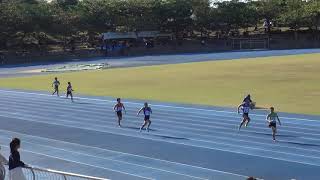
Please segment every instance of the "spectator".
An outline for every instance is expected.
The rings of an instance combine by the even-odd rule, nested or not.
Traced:
[[[0,180],[4,180],[5,178],[5,170],[4,165],[7,164],[8,164],[8,160],[3,156],[2,155],[1,153],[0,155]]]
[[[10,148],[11,154],[9,158],[9,179],[12,180],[26,180],[22,170],[23,167],[27,167],[20,159],[20,154],[18,150],[20,147],[20,143],[21,145],[20,139],[16,138],[14,138],[10,143]]]

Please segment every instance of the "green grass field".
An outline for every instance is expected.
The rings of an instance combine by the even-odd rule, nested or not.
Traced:
[[[217,61],[144,67],[112,69],[97,71],[87,71],[59,74],[57,75],[62,83],[64,91],[67,81],[71,81],[76,93],[88,95],[108,96],[138,99],[209,105],[226,106],[236,107],[246,93],[251,93],[255,102],[256,100],[258,106],[264,107],[275,106],[278,111],[311,114],[320,114],[320,111],[317,104],[320,102],[320,85],[319,81],[320,73],[320,54],[310,54],[308,55],[302,55],[260,58],[232,61]],[[0,79],[0,87],[20,89],[51,91],[51,83],[55,75],[49,75],[15,78],[4,78]]]

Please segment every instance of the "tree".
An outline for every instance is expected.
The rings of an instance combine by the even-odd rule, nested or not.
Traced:
[[[320,5],[319,1],[315,0],[310,0],[312,1],[308,1],[304,7],[304,19],[307,20],[308,24],[308,26],[312,29],[318,30],[318,26],[320,25]]]
[[[210,0],[193,0],[192,3],[192,7],[193,11],[192,18],[194,26],[194,28],[193,29],[201,32],[201,36],[211,28],[212,18],[212,11],[211,4]]]
[[[233,0],[231,1],[227,1],[216,3],[217,9],[218,20],[220,24],[224,24],[226,27],[227,31],[232,30],[230,29],[246,28],[253,25],[256,25],[258,19],[257,17],[258,15],[255,7],[248,3],[237,1],[239,0]]]
[[[60,6],[65,8],[69,6],[74,6],[78,4],[79,2],[79,0],[56,0],[57,4],[61,5]]]

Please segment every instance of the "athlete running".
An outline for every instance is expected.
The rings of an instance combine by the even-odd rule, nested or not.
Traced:
[[[60,82],[59,82],[57,77],[55,77],[55,79],[53,83],[52,82],[52,87],[54,87],[54,91],[52,95],[54,95],[56,92],[58,97],[59,95],[59,90]]]
[[[141,128],[140,127],[140,132],[141,132],[143,128],[147,125],[148,125],[146,129],[149,133],[149,129],[151,124],[150,116],[152,113],[152,109],[149,107],[147,102],[145,102],[144,105],[144,107],[143,107],[138,111],[137,116],[139,116],[139,115],[143,110],[144,116],[144,122]]]
[[[270,108],[270,112],[267,116],[266,119],[269,123],[269,128],[273,129],[272,130],[272,136],[274,141],[276,141],[276,138],[275,138],[277,131],[277,122],[278,120],[280,127],[281,125],[281,123],[279,118],[277,114],[277,113],[274,112],[274,107],[272,107]]]
[[[121,103],[121,99],[119,98],[117,98],[117,105],[116,103],[114,107],[114,111],[115,111],[118,118],[118,126],[121,127],[122,113],[123,109],[126,114],[126,110],[123,103]]]
[[[73,96],[72,92],[74,91],[70,82],[68,82],[67,91],[66,99],[67,98],[68,98],[70,94],[71,100],[73,103],[74,101],[73,100]]]
[[[243,119],[240,124],[239,128],[239,132],[240,130],[244,123],[246,128],[247,127],[251,119],[250,119],[249,115],[250,107],[250,103],[248,102],[243,102],[243,103],[239,105],[237,111],[238,109],[238,114],[240,114],[240,108],[242,109],[243,115]]]

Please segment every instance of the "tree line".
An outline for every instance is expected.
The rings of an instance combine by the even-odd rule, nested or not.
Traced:
[[[79,0],[54,0],[50,1],[42,0],[0,0],[0,47],[7,46],[11,39],[18,37],[25,38],[31,36],[38,40],[45,39],[49,35],[62,39],[83,33],[88,34],[93,36],[100,33],[110,31],[143,31],[154,30],[178,34],[182,32],[199,32],[203,34],[210,32],[223,31],[228,32],[232,30],[261,26],[263,22],[272,22],[273,26],[289,27],[295,30],[304,27],[317,32],[320,22],[320,2],[317,0],[271,0],[249,1],[244,2],[236,0],[215,2],[210,0]]]

